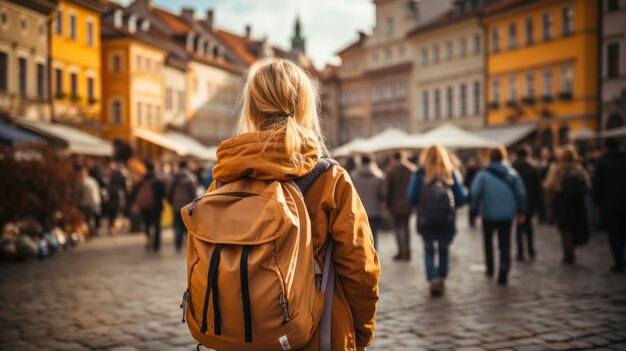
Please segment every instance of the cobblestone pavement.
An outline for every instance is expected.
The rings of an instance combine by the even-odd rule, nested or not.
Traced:
[[[398,264],[390,259],[395,252],[395,242],[391,234],[381,236],[381,260],[383,268],[376,340],[369,350],[518,350],[522,351],[587,349],[626,350],[626,275],[608,273],[611,262],[605,235],[595,234],[588,245],[578,250],[578,264],[564,267],[560,262],[560,245],[557,231],[548,227],[538,227],[537,236],[538,258],[531,262],[514,262],[508,287],[500,287],[483,275],[481,237],[479,230],[470,230],[460,219],[460,230],[451,249],[451,269],[445,296],[438,298],[429,297],[424,276],[421,239],[412,235],[413,261]],[[180,300],[185,282],[184,256],[174,253],[171,234],[167,231],[162,252],[158,254],[145,253],[142,235],[98,238],[46,261],[0,264],[0,350],[110,350],[121,351],[144,350],[193,350],[195,345],[181,319]]]

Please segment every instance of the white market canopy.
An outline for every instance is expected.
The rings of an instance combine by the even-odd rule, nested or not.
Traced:
[[[427,132],[418,136],[419,140],[416,141],[412,148],[426,148],[435,144],[439,144],[447,148],[454,149],[477,149],[488,148],[501,145],[501,143],[489,140],[471,132],[465,130],[450,123],[446,123]]]
[[[477,132],[478,135],[486,139],[508,147],[510,147],[514,145],[525,138],[537,129],[538,125],[537,123],[527,123],[523,124],[514,124],[501,126],[487,127]]]
[[[216,153],[217,147],[207,147],[195,139],[187,135],[171,131],[160,132],[144,129],[135,129],[133,132],[134,136],[142,139],[174,152],[179,156],[196,158],[200,160],[216,160],[217,158]]]
[[[109,157],[113,155],[113,148],[110,142],[94,136],[75,128],[64,125],[35,120],[29,120],[21,118],[12,119],[19,125],[37,134],[50,137],[61,140],[67,143],[70,153],[83,155]]]

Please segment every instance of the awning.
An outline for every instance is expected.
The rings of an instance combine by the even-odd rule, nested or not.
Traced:
[[[606,130],[600,133],[601,137],[604,138],[613,138],[626,137],[626,125],[622,127]]]
[[[132,132],[137,137],[172,151],[182,157],[191,157],[203,160],[216,160],[217,158],[216,153],[217,147],[208,147],[202,144],[190,136],[172,131],[159,132],[143,129],[137,129]]]
[[[453,124],[447,123],[433,129],[421,135],[418,135],[414,148],[416,148],[421,145],[424,148],[428,147],[434,144],[439,144],[447,148],[456,149],[478,149],[494,147],[503,143],[485,138],[475,133],[467,131]]]
[[[587,127],[583,127],[576,130],[569,131],[568,134],[568,139],[575,140],[585,140],[594,139],[598,137],[598,134],[594,131]]]
[[[50,138],[59,139],[67,143],[70,153],[77,154],[95,156],[113,156],[113,148],[110,142],[100,138],[96,137],[72,127],[59,124],[33,120],[28,120],[20,118],[12,118],[16,123],[22,127],[34,133]]]
[[[514,145],[529,135],[537,129],[538,125],[537,123],[527,123],[523,124],[516,124],[503,126],[489,127],[477,132],[478,135],[484,138],[505,146],[509,147]]]
[[[32,143],[37,142],[46,142],[45,139],[35,134],[28,131],[4,122],[0,121],[0,145],[12,146]]]

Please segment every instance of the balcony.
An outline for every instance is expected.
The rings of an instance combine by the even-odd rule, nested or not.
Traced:
[[[542,96],[542,101],[545,103],[549,103],[554,101],[554,97],[551,95],[546,95]]]
[[[525,105],[534,105],[535,103],[535,97],[533,96],[522,97],[522,103]]]
[[[492,102],[488,104],[488,108],[492,110],[495,110],[500,108],[500,106],[499,102]]]
[[[513,100],[509,100],[508,102],[507,100],[506,106],[509,108],[517,108],[518,106],[518,105],[517,101]]]
[[[559,100],[568,101],[569,101],[573,100],[573,93],[571,92],[560,92],[559,95]]]

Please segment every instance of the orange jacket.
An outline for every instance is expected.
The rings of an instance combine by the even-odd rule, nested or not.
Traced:
[[[342,167],[334,166],[318,178],[305,195],[305,201],[312,224],[313,246],[317,254],[330,234],[334,242],[333,258],[335,263],[336,275],[333,302],[331,343],[333,350],[354,350],[358,347],[366,347],[372,342],[375,326],[376,307],[379,295],[378,284],[380,269],[378,257],[373,245],[373,239],[365,211],[347,172]],[[304,143],[301,153],[305,156],[301,166],[296,167],[291,164],[284,148],[284,135],[268,142],[271,132],[245,133],[221,143],[217,153],[218,161],[213,170],[214,180],[226,183],[246,176],[258,179],[288,180],[303,176],[310,172],[318,161],[317,150],[313,142]],[[319,350],[319,332],[316,332],[304,350]],[[325,258],[321,251],[321,265]]]

